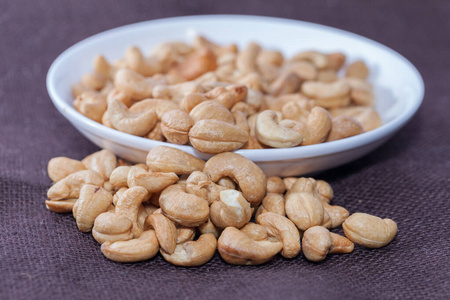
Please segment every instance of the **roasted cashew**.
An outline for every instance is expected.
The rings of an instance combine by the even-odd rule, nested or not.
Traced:
[[[108,241],[112,242],[119,241],[124,241],[129,240],[133,238],[133,234],[131,233],[131,229],[134,223],[126,217],[122,215],[118,215],[111,211],[100,214],[95,220],[94,225],[92,230],[92,234],[94,238],[98,243],[102,244]]]
[[[314,107],[308,117],[305,129],[304,130],[304,137],[301,145],[311,145],[320,143],[325,141],[331,129],[332,123],[330,113],[322,107]]]
[[[285,201],[283,195],[278,193],[267,193],[262,202],[255,215],[255,217],[256,217],[261,214],[267,212],[271,212],[284,216],[286,215],[285,210]]]
[[[297,131],[279,124],[281,120],[281,113],[275,111],[267,110],[259,113],[256,123],[256,135],[259,141],[264,144],[273,147],[281,148],[286,147],[291,147],[299,145],[302,142],[303,138],[302,134]]]
[[[260,241],[269,239],[268,238],[268,233],[266,228],[258,224],[252,223],[254,222],[249,222],[241,228],[240,227],[240,231],[244,233],[251,239],[255,241]]]
[[[191,173],[186,181],[186,191],[191,194],[198,196],[208,201],[209,204],[211,204],[215,201],[220,201],[220,192],[230,188],[215,184],[208,175],[199,171],[195,171]]]
[[[176,103],[180,103],[185,96],[190,93],[203,93],[205,90],[203,86],[195,82],[185,82],[171,85],[159,85],[154,87],[153,92],[153,97],[157,99],[161,99],[170,100],[174,101]]]
[[[154,193],[161,192],[162,190],[178,181],[178,177],[175,173],[171,172],[148,172],[142,169],[138,168],[135,170],[141,170],[143,171],[134,172],[130,170],[128,174],[127,181],[127,185],[130,187],[137,186],[141,186],[147,189],[148,193]]]
[[[266,228],[269,235],[275,237],[283,243],[283,249],[281,253],[282,256],[288,258],[292,258],[296,257],[299,253],[301,248],[300,243],[300,235],[298,230],[295,224],[291,221],[285,217],[275,213],[268,212],[259,215],[256,219],[257,223],[261,225]]]
[[[308,61],[312,63],[316,68],[321,69],[326,68],[328,65],[328,58],[326,55],[316,51],[303,51],[293,56],[290,60],[291,62],[298,61]]]
[[[143,76],[148,77],[153,75],[157,73],[162,73],[162,65],[154,55],[148,58],[144,57],[144,56],[138,47],[128,47],[125,51],[125,63],[127,68],[132,70],[142,75]]]
[[[169,73],[178,75],[185,79],[185,80],[190,81],[210,71],[214,71],[217,67],[216,56],[212,50],[205,48],[193,53],[175,67]]]
[[[242,195],[239,191],[233,190],[225,190],[220,192],[220,201],[213,202],[210,208],[210,219],[216,226],[220,228],[224,228],[232,226],[238,228],[240,228],[250,221],[252,215],[251,208],[249,203]]]
[[[107,150],[101,150],[90,155],[84,158],[82,162],[86,167],[88,169],[96,172],[102,175],[105,181],[109,180],[110,175],[117,166],[117,159],[115,155],[111,151]]]
[[[332,124],[331,129],[328,136],[326,140],[328,142],[342,139],[360,134],[364,132],[364,130],[361,124],[353,118],[345,116],[340,116],[332,119]]]
[[[213,119],[222,121],[234,124],[234,119],[230,111],[226,107],[221,104],[217,102],[212,100],[208,100],[201,103],[197,105],[191,110],[189,114],[194,121],[195,122],[206,119]],[[238,102],[241,103],[243,102]]]
[[[103,177],[98,173],[94,171],[90,170],[83,170],[71,174],[55,183],[52,187],[49,188],[47,195],[50,200],[61,200],[73,198],[78,198],[80,194],[81,187],[85,184],[92,184],[98,186],[102,186],[104,183]]]
[[[172,110],[179,109],[179,106],[174,102],[168,100],[154,99],[146,99],[141,101],[140,101],[132,105],[129,110],[133,113],[143,113],[152,110],[156,113],[158,121],[159,120],[161,120],[163,115],[167,112]]]
[[[284,193],[286,190],[286,188],[284,184],[282,179],[279,177],[273,176],[267,178],[267,193],[275,193],[284,194]]]
[[[163,134],[168,141],[172,143],[181,145],[186,144],[189,140],[188,134],[190,129],[194,126],[194,121],[188,113],[183,110],[178,109],[166,112],[163,116],[161,120],[161,129]]]
[[[369,75],[369,70],[365,63],[362,61],[355,61],[347,67],[346,73],[345,75],[346,77],[355,78],[359,79],[366,80]]]
[[[113,100],[108,107],[107,114],[108,114],[108,118],[114,128],[123,132],[128,133],[133,135],[142,136],[146,134],[155,126],[157,121],[157,117],[155,112],[151,110],[141,113],[134,113],[128,110],[128,109],[121,101],[117,100]]]
[[[312,194],[303,192],[299,193],[291,193],[286,196],[286,202],[285,204],[286,214],[291,221],[301,230],[304,231],[309,228],[315,226],[320,226],[326,222],[324,208],[321,202],[315,198]]]
[[[215,182],[224,177],[228,177],[236,181],[245,199],[253,206],[260,204],[265,195],[267,180],[266,176],[258,166],[250,160],[236,153],[229,152],[215,155],[206,162],[203,172],[210,175],[212,180]]]
[[[199,266],[204,264],[208,262],[213,256],[215,252],[217,245],[217,241],[213,234],[207,233],[200,236],[197,241],[188,241],[177,245],[174,252],[171,254],[167,253],[162,247],[160,251],[165,260],[175,265],[188,267],[195,266]]]
[[[46,208],[53,212],[60,213],[68,213],[72,212],[74,205],[78,199],[69,199],[65,200],[45,200]]]
[[[181,150],[175,148],[164,146],[159,146],[150,150],[147,156],[146,162],[151,172],[173,172],[178,175],[183,174],[189,174],[195,171],[202,171],[205,165],[204,161]]]
[[[144,227],[146,230],[150,228],[154,229],[160,246],[163,250],[169,254],[172,254],[175,250],[177,243],[177,229],[175,226],[175,224],[161,213],[154,213],[147,216]]]
[[[48,175],[53,182],[59,181],[63,179],[69,175],[79,171],[86,170],[86,166],[80,161],[72,159],[65,157],[56,157],[49,160],[47,170]]]
[[[109,259],[118,262],[135,262],[147,260],[153,257],[158,253],[159,247],[158,241],[155,233],[153,230],[149,230],[142,233],[139,238],[134,239],[125,241],[114,241],[116,242],[107,241],[101,245],[101,249],[102,253]]]
[[[154,78],[150,77],[147,78],[129,69],[119,69],[115,75],[114,83],[117,89],[122,92],[136,100],[140,100],[151,97],[153,88],[158,85],[163,85],[167,83],[167,78],[159,76]]]
[[[74,101],[74,108],[79,112],[85,116],[99,123],[102,123],[102,117],[107,109],[107,104],[105,98],[97,92],[86,91],[81,93],[81,95],[77,96]]]
[[[197,227],[200,234],[203,234],[210,233],[214,235],[216,239],[218,239],[222,231],[223,230],[214,225],[210,218],[205,222]]]
[[[222,258],[228,263],[236,265],[255,265],[262,264],[270,260],[283,249],[282,243],[276,241],[274,242],[266,240],[259,240],[259,241],[251,239],[247,234],[234,227],[227,227],[222,233],[218,241],[218,250]]]
[[[261,48],[258,44],[254,43],[250,43],[245,49],[238,53],[236,61],[236,67],[239,72],[243,75],[253,72],[257,70],[257,63],[256,65],[257,58],[260,52],[261,52]]]
[[[345,106],[350,103],[350,85],[345,79],[341,79],[330,83],[325,82],[313,81],[307,81],[302,84],[301,89],[302,93],[311,98],[315,100],[317,105],[326,108],[332,108]]]

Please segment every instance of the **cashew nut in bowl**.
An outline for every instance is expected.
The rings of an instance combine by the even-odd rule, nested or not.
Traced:
[[[236,181],[245,199],[253,206],[260,204],[266,193],[267,177],[257,165],[247,158],[238,154],[230,152],[218,154],[210,158],[206,163],[203,171],[211,177],[212,181],[216,182],[223,177],[228,177]]]
[[[162,117],[161,122],[161,129],[163,134],[168,141],[172,143],[181,145],[185,144],[189,141],[189,137],[188,133],[192,126],[194,126],[194,121],[187,112],[178,109],[166,112]]]
[[[224,228],[232,226],[238,228],[243,226],[250,221],[252,214],[250,205],[240,192],[235,190],[225,190],[220,192],[220,201],[213,202],[210,208],[210,216],[211,220],[216,226],[220,228]]]
[[[128,110],[128,109],[121,101],[117,100],[113,100],[108,107],[107,112],[109,120],[114,128],[123,132],[139,136],[143,136],[149,132],[155,126],[157,121],[157,117],[155,112],[151,110],[141,113],[134,113]]]
[[[329,230],[321,226],[315,226],[305,230],[302,241],[303,253],[309,261],[318,262],[324,260],[327,254],[338,253],[351,253],[354,248],[354,244],[348,239],[335,233],[329,232]]]
[[[159,247],[158,241],[155,233],[153,230],[149,230],[142,233],[139,238],[137,238],[125,241],[114,241],[116,242],[107,241],[102,244],[101,249],[102,253],[109,259],[118,262],[122,262],[126,263],[133,262],[137,262],[147,260],[153,257],[158,253]]]
[[[167,80],[163,77],[156,78],[149,77],[145,77],[129,69],[119,69],[115,75],[114,83],[117,89],[125,94],[130,95],[133,99],[138,100],[142,100],[146,98],[150,98],[152,95],[152,91],[155,86],[161,84],[166,84]]]
[[[270,260],[283,249],[282,242],[274,241],[274,242],[267,240],[253,240],[245,233],[234,227],[227,227],[220,236],[218,242],[218,250],[222,258],[228,263],[236,265],[255,265],[262,264]]]
[[[281,148],[286,147],[291,147],[299,145],[302,142],[303,138],[302,134],[297,131],[291,129],[286,127],[279,124],[281,120],[281,113],[275,111],[267,110],[258,115],[256,123],[256,135],[259,141],[264,144],[273,147]]]
[[[161,120],[163,115],[167,112],[174,110],[179,109],[178,105],[177,104],[173,102],[168,100],[154,99],[145,99],[143,100],[138,102],[132,105],[129,110],[133,113],[143,113],[147,111],[151,110],[155,112],[158,120]]]

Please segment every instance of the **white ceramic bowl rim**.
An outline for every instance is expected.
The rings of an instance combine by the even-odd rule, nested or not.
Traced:
[[[127,134],[104,126],[86,117],[78,112],[59,95],[56,90],[56,75],[67,57],[71,56],[82,50],[84,46],[92,41],[106,39],[120,31],[142,26],[143,24],[150,23],[154,26],[169,24],[184,23],[190,20],[201,21],[220,20],[227,21],[234,20],[260,22],[275,22],[296,25],[304,25],[356,37],[368,43],[396,54],[401,61],[409,66],[417,80],[418,93],[408,100],[413,101],[413,105],[409,106],[404,110],[393,120],[374,130],[355,136],[341,140],[319,144],[292,148],[264,149],[241,149],[234,152],[242,154],[256,162],[272,161],[275,157],[287,160],[321,156],[357,148],[382,138],[401,127],[412,117],[421,105],[424,94],[424,85],[420,74],[411,62],[395,51],[375,41],[350,32],[327,26],[302,21],[270,17],[239,15],[198,15],[194,16],[177,17],[146,21],[123,26],[102,32],[85,39],[72,46],[59,55],[49,69],[46,80],[48,92],[55,106],[66,118],[78,121],[81,127],[106,139],[117,140],[131,148],[141,149],[147,144],[149,149],[153,146],[164,145],[178,148],[202,158],[208,158],[210,155],[196,151],[194,147],[155,141]],[[296,148],[299,151],[291,151]]]

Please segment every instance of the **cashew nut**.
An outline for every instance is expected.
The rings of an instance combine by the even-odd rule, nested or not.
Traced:
[[[210,216],[211,220],[217,227],[221,228],[225,228],[231,226],[238,228],[243,226],[250,221],[252,215],[251,208],[249,203],[242,195],[239,191],[233,190],[225,190],[220,192],[220,201],[216,201],[212,203],[210,210]]]
[[[146,162],[152,172],[173,172],[178,175],[183,174],[189,174],[195,171],[202,171],[205,165],[204,161],[181,150],[175,148],[164,146],[159,146],[150,150],[147,156]]]
[[[193,194],[207,200],[209,204],[220,200],[220,192],[225,190],[229,188],[227,188],[214,183],[208,175],[202,172],[196,171],[191,173],[186,181],[186,190],[188,193]]]
[[[107,105],[106,101],[103,96],[95,92],[85,91],[74,100],[74,108],[82,114],[87,117],[97,122],[102,123],[102,117],[107,109]]]
[[[117,89],[122,92],[136,100],[140,100],[151,97],[153,88],[158,85],[163,85],[167,83],[167,79],[161,76],[157,77],[145,77],[129,69],[119,69],[115,75],[115,79],[114,82]]]
[[[74,205],[78,199],[69,199],[65,200],[45,200],[46,208],[53,212],[60,213],[67,213],[72,212]]]
[[[104,182],[103,177],[98,173],[94,171],[90,170],[83,170],[71,174],[55,183],[52,187],[49,188],[47,195],[50,200],[60,200],[74,198],[78,198],[80,194],[81,187],[85,184],[90,184],[98,186],[102,186]]]
[[[160,213],[154,213],[147,216],[144,227],[145,229],[150,228],[154,229],[161,249],[168,253],[168,254],[172,254],[175,250],[177,243],[177,229],[174,223],[162,214]]]
[[[188,133],[192,126],[194,126],[194,121],[187,112],[178,109],[169,111],[164,114],[161,120],[161,129],[163,134],[168,141],[172,143],[181,145],[186,144],[189,140]]]
[[[309,115],[307,120],[306,127],[304,130],[304,137],[301,145],[311,145],[320,143],[325,141],[331,129],[332,125],[331,117],[328,111],[321,107],[314,107]]]
[[[107,114],[110,121],[114,128],[123,132],[128,133],[133,135],[142,136],[146,134],[155,126],[157,121],[157,117],[155,112],[151,110],[141,113],[134,113],[128,110],[128,109],[121,101],[117,100],[113,100],[108,107]]]
[[[343,116],[332,119],[332,124],[331,129],[328,136],[326,140],[328,142],[342,139],[360,134],[364,132],[362,125],[357,121],[354,118]]]
[[[86,167],[88,169],[96,172],[102,175],[105,181],[108,180],[111,174],[117,165],[117,159],[115,155],[111,151],[107,150],[101,150],[90,155],[83,159],[82,162]]]
[[[299,145],[302,142],[303,138],[302,134],[297,131],[279,124],[281,120],[281,113],[275,111],[267,110],[259,113],[256,123],[256,135],[259,141],[264,144],[273,147],[281,148],[284,147],[291,147]]]
[[[178,105],[174,102],[168,100],[154,99],[147,99],[140,101],[132,105],[129,110],[133,113],[143,113],[151,110],[155,112],[158,120],[161,120],[163,115],[167,112],[172,110],[179,109]]]
[[[86,170],[86,166],[81,162],[77,160],[64,157],[56,157],[51,159],[48,163],[47,171],[48,175],[53,182],[59,181],[63,179],[69,175],[79,171]]]
[[[284,184],[282,179],[279,177],[268,177],[267,180],[267,193],[277,193],[282,194],[285,192],[286,188]]]
[[[197,105],[191,110],[189,114],[194,121],[195,122],[206,119],[213,119],[223,121],[229,123],[234,124],[234,119],[232,115],[228,109],[221,104],[217,102],[212,100],[208,100],[201,103]]]

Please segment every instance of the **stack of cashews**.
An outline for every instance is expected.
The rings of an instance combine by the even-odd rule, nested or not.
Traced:
[[[397,226],[394,221],[360,213],[350,215],[344,207],[329,204],[333,197],[333,191],[327,182],[310,178],[292,178],[267,177],[258,166],[248,159],[236,153],[228,152],[217,154],[206,162],[178,149],[159,145],[148,153],[146,164],[130,165],[106,149],[92,154],[80,161],[64,157],[52,158],[48,165],[48,175],[56,183],[48,189],[46,205],[49,210],[60,213],[73,213],[78,228],[84,232],[91,232],[94,239],[101,244],[101,251],[108,259],[119,262],[136,262],[150,259],[160,253],[165,260],[177,266],[200,266],[211,260],[217,250],[224,261],[231,264],[244,265],[255,265],[268,262],[278,254],[288,259],[293,259],[303,250],[304,256],[311,261],[321,261],[330,253],[348,253],[353,251],[355,243],[371,248],[384,247],[393,240],[397,232]],[[347,238],[329,231],[341,225]]]
[[[74,106],[80,113],[93,120],[111,128],[140,137],[182,145],[187,144],[201,152],[217,154],[242,149],[282,148],[309,145],[337,140],[357,135],[374,129],[382,125],[381,119],[374,107],[375,102],[372,85],[367,81],[369,70],[363,61],[356,61],[345,66],[346,56],[341,53],[322,53],[315,51],[301,51],[289,59],[285,59],[281,52],[262,48],[253,42],[239,52],[237,45],[220,46],[199,35],[191,45],[180,42],[170,42],[159,45],[147,57],[136,47],[128,47],[123,58],[111,64],[101,55],[94,59],[93,72],[84,75],[79,83],[73,85]]]

